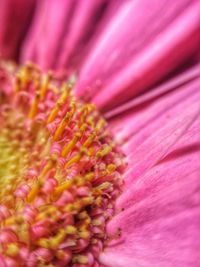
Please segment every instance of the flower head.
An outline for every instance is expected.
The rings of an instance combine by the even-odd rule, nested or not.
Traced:
[[[157,0],[124,1],[104,0],[91,1],[49,0],[37,1],[9,0],[2,5],[3,22],[0,28],[0,54],[2,58],[15,60],[16,65],[1,60],[0,77],[0,228],[0,267],[34,267],[38,266],[61,267],[199,267],[200,231],[199,227],[200,215],[199,181],[200,135],[200,67],[199,63],[200,23],[200,0],[161,1]],[[19,4],[25,7],[26,12],[19,16]],[[24,65],[27,60],[38,64],[29,63]]]

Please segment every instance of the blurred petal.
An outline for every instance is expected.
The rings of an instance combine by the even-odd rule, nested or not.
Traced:
[[[161,1],[155,0],[151,2],[145,0],[141,1],[127,1],[119,10],[105,30],[97,40],[96,44],[87,59],[80,74],[80,78],[76,88],[78,96],[90,95],[99,107],[108,110],[127,100],[148,88],[182,63],[195,52],[198,48],[200,37],[199,25],[200,15],[199,11],[200,5],[200,1],[190,1],[184,0],[176,2],[172,1]],[[121,32],[119,28],[124,30]],[[144,18],[143,14],[146,14]]]
[[[87,37],[88,39],[90,34],[92,34],[92,23],[93,21],[93,26],[97,26],[94,21],[94,14],[97,20],[98,18],[98,12],[103,6],[107,2],[103,0],[89,1],[80,0],[78,4],[76,9],[75,10],[74,15],[71,20],[71,26],[68,33],[65,36],[63,42],[63,51],[60,55],[59,53],[59,58],[57,64],[58,67],[61,68],[60,67],[64,68],[68,64],[70,64],[70,59],[74,57],[73,53],[75,53],[79,54],[76,56],[80,56],[81,50],[84,47],[82,38],[83,39]]]
[[[61,72],[63,70],[66,76],[69,72],[76,69],[77,70],[84,55],[88,43],[97,27],[101,17],[110,2],[104,0],[90,1],[81,0],[77,1],[61,0],[58,5],[58,0],[47,1],[49,0],[37,1],[37,8],[34,20],[21,52],[21,61],[31,60],[38,63],[43,69],[47,69],[51,68],[56,69]]]
[[[22,42],[25,35],[31,19],[34,10],[34,6],[35,2],[34,0],[1,0],[0,7],[0,58],[7,59],[16,59],[19,51],[19,48]]]
[[[27,36],[25,42],[21,51],[21,60],[24,61],[31,60],[38,63],[41,67],[45,68],[47,67],[51,68],[53,64],[59,50],[60,42],[65,30],[69,30],[67,26],[69,21],[72,9],[74,5],[72,1],[61,0],[59,3],[55,0],[49,1],[44,0],[37,2],[37,6],[33,22],[32,21],[31,27]],[[66,28],[63,26],[66,25]]]

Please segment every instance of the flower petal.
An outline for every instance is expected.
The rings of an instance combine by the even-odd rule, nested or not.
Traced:
[[[21,52],[21,61],[31,60],[39,64],[43,69],[47,69],[51,68],[56,69],[60,73],[64,72],[65,76],[75,70],[77,71],[90,39],[91,39],[96,29],[102,15],[110,3],[104,0],[90,1],[81,0],[77,1],[60,0],[59,5],[57,0],[48,1],[48,0],[38,1],[35,17],[30,30]]]
[[[132,182],[122,195],[118,198],[116,206],[121,209],[123,207],[129,207],[133,205],[133,203],[137,203],[147,196],[147,194],[163,194],[162,189],[167,191],[171,184],[176,183],[176,179],[180,176],[187,175],[195,170],[199,167],[200,155],[200,116],[188,131],[181,137],[177,143],[164,159],[155,167],[154,167],[145,174],[138,179],[133,180]],[[135,193],[136,191],[140,191],[141,195],[139,200]],[[165,183],[165,178],[169,181],[170,185]],[[162,183],[160,190],[158,186],[159,183]],[[147,188],[149,183],[152,188]]]
[[[149,100],[149,102],[144,102],[130,110],[129,112],[116,118],[117,122],[115,120],[115,127],[116,128],[112,129],[112,123],[110,127],[114,133],[118,141],[122,144],[126,142],[125,147],[127,147],[126,151],[129,152],[130,150],[133,151],[151,134],[156,131],[169,120],[174,117],[175,111],[177,109],[181,109],[185,103],[189,102],[192,103],[192,99],[189,99],[195,95],[199,95],[198,90],[200,83],[200,78],[199,78],[181,87],[174,91],[163,96],[161,96],[155,99]]]
[[[88,57],[82,69],[76,89],[78,96],[83,96],[89,93],[95,103],[104,110],[108,110],[143,91],[148,88],[182,63],[198,49],[199,39],[199,22],[200,16],[199,11],[200,5],[199,1],[179,1],[175,3],[174,1],[159,1],[155,0],[151,2],[144,0],[142,1],[127,1],[119,10],[116,15],[99,38],[95,47]],[[119,32],[119,28],[124,29]],[[146,14],[145,18],[142,14]],[[159,24],[157,22],[159,16]],[[151,25],[147,29],[147,25]]]
[[[113,119],[115,122],[115,117],[117,117],[117,121],[121,121],[120,115],[122,115],[122,118],[128,117],[126,113],[131,112],[132,108],[135,112],[139,107],[139,109],[150,102],[151,102],[161,97],[166,94],[183,87],[185,85],[194,80],[198,78],[200,74],[200,64],[196,64],[188,68],[184,71],[177,74],[177,73],[170,79],[164,82],[153,90],[148,91],[144,94],[135,98],[116,108],[104,114],[105,118],[113,123]],[[133,117],[133,114],[129,115]]]
[[[37,3],[35,15],[28,34],[21,50],[21,61],[24,62],[30,60],[36,62],[43,68],[52,68],[55,59],[59,51],[58,43],[60,42],[65,31],[63,25],[67,25],[70,18],[70,12],[72,12],[73,2],[71,1],[61,0],[59,3],[55,0],[50,1],[43,0],[45,1],[38,1]]]
[[[100,257],[101,262],[107,266],[112,267],[168,267],[199,267],[200,262],[199,253],[200,244],[199,233],[199,224],[200,212],[199,207],[190,211],[184,212],[167,219],[160,220],[148,225],[148,224],[140,228],[136,227],[131,224],[131,220],[135,220],[138,215],[137,213],[131,215],[131,213],[126,215],[129,219],[122,219],[126,224],[126,229],[123,224],[124,237],[126,240],[124,243],[114,246],[110,249],[106,250]],[[140,216],[146,216],[146,214]],[[121,225],[117,225],[122,227]]]
[[[35,0],[26,1],[28,0],[1,0],[0,5],[0,56],[4,59],[14,59],[18,56],[19,48],[28,28],[34,10]]]
[[[199,248],[200,250],[200,231],[199,227],[200,211],[200,199],[199,195],[200,183],[199,177],[200,171],[199,161],[200,155],[200,149],[199,146],[196,150],[190,153],[186,153],[180,157],[173,158],[154,167],[139,180],[135,182],[131,188],[131,194],[123,201],[118,201],[118,208],[125,208],[125,210],[115,217],[108,225],[107,230],[113,236],[120,228],[121,232],[121,236],[118,240],[114,240],[101,256],[101,261],[109,266],[122,267],[175,267],[197,267],[200,263]]]
[[[66,68],[67,65],[74,62],[70,62],[75,57],[75,53],[77,58],[79,59],[75,59],[80,61],[80,55],[84,49],[83,39],[86,43],[86,39],[90,39],[94,30],[97,28],[99,12],[103,7],[103,3],[104,5],[109,4],[104,0],[88,1],[80,0],[75,10],[74,15],[71,20],[71,28],[70,26],[69,31],[65,36],[63,42],[63,52],[59,54],[57,65],[58,68]]]
[[[174,145],[193,123],[199,115],[200,111],[200,107],[199,103],[200,97],[198,90],[196,95],[194,94],[185,100],[171,108],[159,116],[156,112],[154,114],[155,118],[140,132],[135,136],[134,136],[125,144],[124,148],[125,152],[128,156],[128,161],[130,164],[129,170],[125,178],[127,187],[131,181],[140,177],[140,175],[150,168],[167,155],[167,154]],[[158,117],[156,119],[156,113]]]

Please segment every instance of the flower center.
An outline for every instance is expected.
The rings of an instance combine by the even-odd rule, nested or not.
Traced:
[[[71,89],[72,85],[68,82],[63,83],[57,79],[51,73],[43,74],[33,63],[19,68],[6,64],[0,68],[0,84],[1,88],[0,99],[0,217],[0,266],[26,266],[30,267],[41,266],[96,266],[99,254],[108,239],[105,230],[106,223],[114,214],[114,202],[120,192],[121,180],[121,173],[124,167],[122,154],[116,147],[106,127],[106,122],[99,114],[94,105],[82,103],[75,98]]]

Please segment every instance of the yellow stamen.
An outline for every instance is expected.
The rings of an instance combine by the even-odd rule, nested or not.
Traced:
[[[66,234],[71,235],[78,233],[77,232],[76,226],[75,228],[73,225],[69,225],[67,226],[66,226],[65,230],[64,230]]]
[[[63,106],[67,99],[69,95],[69,88],[70,88],[68,84],[64,84],[62,90],[63,91],[60,97],[55,106],[52,110],[47,120],[47,123],[51,123],[56,117],[62,106]]]
[[[108,145],[105,146],[105,147],[97,152],[96,157],[97,159],[101,157],[103,157],[109,154],[112,150],[112,146]]]
[[[14,86],[14,90],[15,92],[19,92],[21,88],[21,83],[22,85],[21,80],[21,78],[19,74],[17,74],[15,80]]]
[[[88,181],[92,181],[93,180],[95,176],[94,172],[90,172],[85,175],[85,180]]]
[[[56,157],[54,157],[50,158],[50,159],[44,167],[39,177],[39,178],[41,181],[52,168],[56,163]]]
[[[40,98],[40,94],[38,93],[36,93],[36,95],[31,105],[29,114],[28,115],[29,118],[32,119],[34,118],[37,113],[38,109],[39,100]]]
[[[90,236],[90,232],[88,231],[83,231],[79,232],[79,237],[84,239],[88,239]]]
[[[57,196],[64,192],[64,191],[68,189],[73,185],[73,181],[71,180],[69,180],[64,183],[56,187],[54,191],[54,195]]]
[[[78,255],[73,257],[73,262],[76,262],[82,264],[87,264],[88,263],[88,259],[87,256],[82,255]]]
[[[95,128],[97,132],[103,131],[101,130],[105,127],[106,123],[105,120],[101,118],[101,120],[100,118],[96,125],[96,128]]]
[[[89,147],[95,138],[96,137],[96,133],[95,132],[91,134],[83,144],[84,145],[82,146],[86,148]]]
[[[50,244],[49,239],[45,238],[42,238],[38,240],[37,243],[39,246],[39,247],[46,248],[48,249],[50,246]]]
[[[105,228],[110,213],[110,209],[114,209],[114,202],[121,185],[119,177],[121,164],[120,155],[115,148],[113,140],[105,126],[106,122],[99,114],[94,105],[86,104],[74,96],[70,84],[64,83],[60,89],[61,81],[53,74],[43,74],[33,66],[29,65],[25,67],[12,69],[8,76],[8,85],[14,87],[11,96],[3,93],[3,97],[0,101],[2,105],[0,137],[0,192],[1,214],[0,232],[10,235],[13,240],[9,241],[1,239],[0,252],[3,261],[10,260],[17,264],[19,259],[21,265],[25,266],[28,260],[20,256],[25,248],[29,254],[34,254],[35,263],[38,267],[55,265],[64,262],[69,261],[68,265],[88,265],[89,256],[86,256],[88,252],[93,253],[90,249],[92,244],[100,242],[104,245],[107,238]],[[47,250],[44,255],[40,254],[39,248],[46,248]],[[94,253],[94,262],[98,261],[98,254]],[[12,79],[16,83],[11,85]],[[98,213],[102,216],[98,220]]]
[[[42,186],[41,182],[39,181],[37,181],[33,186],[27,197],[27,202],[33,202],[33,201],[38,194]]]
[[[111,173],[117,169],[115,168],[117,168],[115,164],[109,164],[107,167],[108,174],[109,173]]]
[[[57,249],[58,247],[65,238],[66,234],[65,230],[64,229],[60,229],[58,233],[56,234],[58,235],[56,235],[49,240],[49,245],[51,249]]]
[[[71,117],[71,115],[72,114],[68,113],[66,115],[60,123],[57,129],[56,130],[56,131],[53,137],[53,140],[56,141],[60,138],[66,126],[69,122]]]
[[[40,89],[40,100],[43,100],[46,94],[50,81],[52,77],[52,73],[50,71],[48,74],[43,77],[43,79]]]
[[[72,165],[78,162],[79,162],[82,157],[84,153],[85,152],[81,151],[76,155],[74,156],[65,164],[65,168],[68,168]]]
[[[65,157],[67,156],[70,151],[74,148],[80,137],[80,133],[77,133],[72,139],[63,149],[61,153],[62,156]]]

